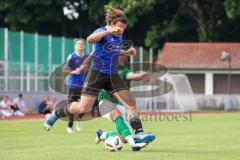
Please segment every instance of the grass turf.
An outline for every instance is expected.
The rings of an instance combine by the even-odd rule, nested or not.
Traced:
[[[131,151],[128,145],[124,145],[123,150],[119,152],[110,152],[105,149],[103,143],[96,145],[94,144],[95,132],[96,129],[101,128],[105,130],[113,128],[113,124],[103,119],[99,119],[83,122],[82,125],[82,130],[80,133],[76,132],[72,134],[68,134],[66,131],[67,122],[59,121],[50,132],[45,132],[43,129],[43,120],[27,120],[5,121],[0,121],[0,159],[3,160],[89,160],[93,159],[104,160],[108,159],[119,160],[126,160],[130,159],[143,160],[159,160],[163,159],[172,160],[198,160],[202,159],[223,160],[229,159],[231,160],[240,159],[240,113],[223,113],[219,114],[196,114],[192,115],[192,121],[147,121],[145,118],[143,123],[146,131],[150,131],[156,134],[157,139],[152,143],[148,145],[146,149],[136,153]]]

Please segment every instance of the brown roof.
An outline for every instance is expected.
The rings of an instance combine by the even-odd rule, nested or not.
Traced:
[[[230,53],[232,57],[232,61],[231,64],[232,68],[240,68],[240,43],[165,43],[162,52],[160,56],[156,62],[157,64],[161,64],[169,68],[204,68],[213,69],[228,68],[228,62],[219,60],[223,51]]]

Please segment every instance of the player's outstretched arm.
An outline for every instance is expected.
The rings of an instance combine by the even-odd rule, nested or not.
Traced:
[[[131,48],[129,49],[125,51],[126,50],[122,50],[121,49],[120,54],[122,54],[126,56],[135,56],[136,54],[136,49],[135,48]]]
[[[74,69],[76,70],[72,70],[65,68],[62,69],[63,74],[67,75],[70,74],[76,74],[76,75],[80,74],[81,70],[80,68]]]
[[[150,76],[151,74],[147,72],[141,73],[136,73],[130,72],[129,74],[128,72],[127,78],[128,80],[132,80],[137,81],[143,80],[144,82],[148,82],[150,80]]]
[[[87,42],[89,43],[98,42],[99,41],[108,34],[110,33],[107,31],[104,31],[100,32],[94,33],[87,37]]]
[[[107,29],[107,30],[102,31],[94,33],[93,33],[89,36],[87,38],[87,42],[91,43],[100,41],[102,38],[109,34],[114,34],[116,32],[121,32],[122,30],[122,28],[116,27],[110,27],[108,28]]]

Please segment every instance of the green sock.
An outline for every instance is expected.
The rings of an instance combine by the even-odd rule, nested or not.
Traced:
[[[106,139],[111,136],[117,136],[118,135],[116,131],[112,130],[105,132],[105,137],[101,137],[104,139]]]
[[[125,123],[122,117],[120,116],[116,118],[115,121],[115,126],[117,130],[118,133],[125,138],[126,137],[130,135],[131,135],[131,133],[128,127]]]

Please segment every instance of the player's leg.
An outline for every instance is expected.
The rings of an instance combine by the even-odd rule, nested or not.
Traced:
[[[69,118],[67,130],[68,133],[73,133],[73,127],[74,115],[70,115],[72,116],[69,116]]]
[[[100,113],[106,113],[107,114],[102,115],[102,119],[103,118],[107,119],[115,123],[116,130],[117,130],[119,134],[125,138],[131,135],[131,129],[126,125],[124,121],[123,116],[117,107],[119,105],[107,100],[101,100],[99,104],[99,107]],[[111,109],[111,111],[107,113],[106,112],[106,111],[110,109]],[[134,144],[130,142],[130,145]]]
[[[73,129],[74,119],[74,114],[73,116],[69,116],[69,120],[67,130],[68,133],[73,133]],[[76,129],[77,131],[81,131],[81,125],[80,120],[77,120],[76,123]]]
[[[132,95],[130,91],[128,90],[121,90],[119,91],[114,93],[114,95],[123,105],[126,109],[126,110],[130,124],[134,131],[135,131],[135,135],[134,139],[136,143],[142,142],[147,143],[152,142],[155,138],[156,137],[152,134],[145,134],[143,128],[142,123],[139,117],[138,118],[138,113],[137,113],[135,104],[135,100]]]
[[[62,108],[65,106],[70,103],[74,101],[73,99],[74,95],[74,90],[70,88],[69,88],[68,92],[68,96],[67,100],[63,100],[58,103],[55,108],[52,112],[49,117],[46,118],[44,125],[46,131],[49,131],[57,120],[62,117],[57,116],[57,114],[55,114],[60,112],[58,111],[60,111],[64,112],[61,110],[66,108]],[[68,116],[69,120],[67,131],[70,133],[72,133],[72,129],[73,121],[74,116],[72,115]]]
[[[108,104],[105,106],[99,106],[101,110],[104,107],[114,108],[111,112],[104,115],[102,117],[107,119],[115,123],[115,126],[117,131],[120,136],[119,136],[123,142],[125,141],[129,143],[129,144],[132,148],[133,151],[137,151],[144,147],[146,144],[147,143],[142,143],[136,144],[131,134],[131,128],[129,124],[125,119],[124,117],[126,117],[126,113],[123,106],[119,105],[116,104],[106,100],[103,100],[99,103],[102,104]],[[102,140],[105,140],[105,133],[100,130],[99,129],[96,133],[97,135],[95,139],[95,142],[98,143]],[[104,103],[104,101],[107,102],[109,103]]]
[[[126,109],[128,119],[132,127],[135,131],[136,134],[144,131],[143,130],[142,124],[138,116],[136,109],[136,104],[135,99],[130,92],[129,89],[119,76],[120,75],[116,74],[111,76],[111,87],[113,87],[109,89],[111,93]]]
[[[105,132],[100,129],[96,131],[97,137],[96,135],[95,141],[97,145],[100,142],[99,139],[102,141],[105,141],[108,137],[113,136],[118,136],[121,140],[123,142],[121,138],[122,138],[117,132],[113,130],[107,131]],[[148,144],[146,143],[134,143],[133,139],[132,142],[133,140],[133,145],[131,145],[132,151],[139,151]]]
[[[82,113],[86,113],[93,105],[95,101],[96,97],[97,96],[93,96],[83,95],[82,94],[80,102],[73,102],[69,104],[66,108],[67,108],[67,112],[69,112],[66,114],[75,114],[77,115]]]
[[[135,144],[134,143],[133,138],[131,142],[131,139],[130,141],[128,137],[130,136],[131,138],[131,131],[125,123],[122,116],[120,112],[116,107],[115,109],[113,109],[110,113],[110,117],[111,121],[113,121],[115,125],[117,131],[122,137],[128,141],[131,146]]]
[[[82,88],[69,88],[68,93],[68,103],[74,102],[78,102],[79,101],[82,90]],[[69,119],[67,130],[68,133],[73,133],[74,116],[75,115],[71,115],[70,114]]]
[[[45,125],[45,129],[48,130],[52,127],[57,120],[57,119],[61,118],[68,117],[75,114],[76,115],[80,114],[85,113],[92,107],[99,92],[101,87],[101,82],[99,82],[103,79],[96,78],[98,74],[100,73],[92,71],[94,72],[89,72],[88,76],[85,81],[86,85],[86,86],[83,90],[80,100],[80,102],[70,102],[72,103],[61,102],[56,105],[56,109],[57,108],[46,121]]]
[[[93,105],[95,101],[96,97],[89,96],[83,95],[82,94],[80,102],[73,102],[68,104],[66,100],[59,102],[56,106],[56,108],[60,108],[55,110],[51,113],[51,114],[47,119],[45,122],[45,130],[50,130],[51,128],[59,118],[67,118],[73,115],[77,115],[79,114],[86,113]]]
[[[137,143],[148,143],[152,142],[155,138],[155,135],[151,134],[152,133],[143,134],[143,132],[140,133],[136,134],[135,134],[134,138],[134,142]],[[117,109],[120,111],[123,118],[124,122],[128,127],[128,129],[129,127],[131,131],[132,129],[132,128],[128,120],[126,110],[124,106],[120,105],[119,106],[118,104]]]
[[[51,114],[47,117],[46,117],[44,125],[45,130],[48,131],[52,128],[53,124],[60,118],[56,116],[56,110],[58,107],[59,106],[66,105],[67,104],[67,100],[62,100],[64,101],[60,101],[56,106],[56,109],[53,110]]]
[[[80,102],[73,102],[67,106],[67,111],[71,114],[79,114],[86,113],[94,104],[97,96],[102,88],[102,83],[104,83],[105,77],[100,74],[102,73],[95,71],[90,71],[87,76],[84,83],[84,86],[80,100]]]
[[[77,121],[76,122],[76,130],[80,132],[82,128],[81,125],[80,120],[79,120]]]
[[[95,141],[97,145],[100,141],[104,141],[110,136],[118,136],[117,132],[113,130],[111,130],[104,132],[100,129],[96,131],[97,136],[95,140]]]
[[[113,75],[111,75],[111,84],[109,88],[109,90],[118,101],[126,108],[127,115],[131,126],[135,132],[136,142],[142,142],[147,143],[152,142],[155,138],[156,137],[152,134],[145,134],[143,131],[143,129],[142,124],[137,112],[136,108],[136,104],[135,99],[132,95],[129,89],[122,80],[117,73]]]
[[[130,129],[124,120],[123,116],[125,115],[122,115],[118,108],[116,108],[109,114],[111,115],[111,119],[114,121],[115,125],[116,128],[118,133],[125,139],[132,148],[132,150],[139,150],[147,144],[148,143],[142,144],[137,144],[135,143],[133,138],[131,134],[131,130]]]

